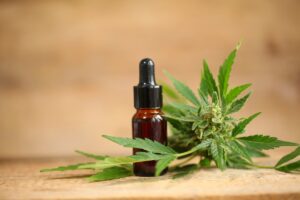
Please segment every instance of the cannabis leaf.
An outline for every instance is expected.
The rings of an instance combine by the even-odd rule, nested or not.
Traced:
[[[247,125],[255,118],[261,113],[259,112],[260,113],[256,113],[245,119],[237,124],[237,126],[233,129],[232,134],[232,136],[235,136],[239,134],[243,133],[244,130]]]
[[[290,142],[280,140],[275,137],[273,137],[265,135],[251,135],[253,136],[242,137],[238,138],[239,141],[243,143],[247,146],[260,150],[265,150],[272,149],[283,146],[297,146],[298,144]]]
[[[98,160],[102,160],[106,158],[107,157],[109,156],[107,156],[97,155],[93,154],[78,150],[75,151],[75,152],[84,156],[89,157],[87,158],[92,158]]]
[[[300,155],[300,146],[297,148],[292,152],[286,155],[279,160],[275,166],[276,167],[278,167],[283,164],[295,158]]]
[[[116,179],[122,178],[126,177],[131,176],[133,175],[132,168],[131,166],[130,169],[122,168],[124,167],[110,167],[112,168],[107,168],[100,172],[96,173],[96,174],[91,176],[87,178],[90,182],[100,181]]]
[[[251,92],[249,92],[249,93],[242,97],[243,98],[238,99],[231,104],[229,110],[228,108],[227,114],[229,114],[239,111],[244,105],[247,100],[251,94]]]
[[[288,162],[294,159],[299,156],[300,156],[300,146],[298,146],[295,150],[288,154],[284,156],[279,160],[275,166],[275,170],[276,169],[283,172],[287,172],[300,171],[300,161],[296,161],[291,163],[289,163]],[[288,164],[286,164],[287,162]]]
[[[218,91],[215,80],[214,79],[212,74],[206,61],[204,59],[203,64],[203,72],[201,82],[199,93],[203,93],[205,95],[209,94],[212,98],[214,92],[217,92],[218,94]]]
[[[172,155],[171,155],[164,157],[165,158],[159,160],[156,165],[156,169],[155,174],[157,176],[159,176],[163,170],[167,168],[170,163],[176,159],[176,156]]]
[[[55,168],[51,168],[45,169],[40,170],[40,172],[44,172],[59,171],[63,171],[74,170],[81,169],[78,167],[84,166],[89,164],[93,164],[90,162],[88,163],[80,163],[72,165],[64,166],[60,166]]]
[[[224,62],[222,66],[220,67],[218,76],[219,84],[220,95],[221,97],[225,97],[227,93],[228,85],[229,85],[228,83],[232,67],[232,65],[233,65],[237,50],[238,50],[239,46],[237,46],[229,55],[225,61]]]
[[[121,145],[125,147],[129,147],[141,149],[151,152],[155,153],[166,154],[171,154],[176,153],[173,149],[160,143],[156,141],[152,141],[152,140],[145,138],[147,139],[135,138],[136,139],[127,138],[115,137],[113,136],[103,135],[103,137],[111,141]]]
[[[163,72],[167,75],[165,76],[168,76],[172,81],[174,86],[180,94],[184,96],[184,97],[195,105],[199,105],[199,101],[195,95],[190,88],[181,82],[175,79],[171,74],[166,71]]]
[[[238,86],[230,90],[226,96],[225,101],[226,105],[227,104],[233,103],[231,102],[236,99],[241,93],[251,86],[251,84],[243,84],[245,85]]]

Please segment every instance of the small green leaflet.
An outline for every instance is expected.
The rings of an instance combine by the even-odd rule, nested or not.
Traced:
[[[169,105],[171,105],[178,110],[186,112],[190,112],[193,113],[197,112],[197,108],[194,107],[186,104],[174,102]]]
[[[255,118],[261,113],[259,112],[257,113],[256,113],[247,118],[240,122],[239,123],[233,130],[232,132],[232,136],[235,136],[239,134],[243,133],[244,130],[247,125]]]
[[[146,138],[146,139],[137,138],[133,139],[129,138],[115,137],[113,136],[103,135],[103,137],[109,140],[125,147],[129,147],[134,148],[143,149],[143,150],[155,153],[166,154],[172,154],[176,153],[173,149],[160,143],[156,141],[152,141],[152,140]]]
[[[250,136],[237,138],[238,140],[247,146],[248,146],[255,149],[261,150],[265,150],[272,149],[283,146],[297,146],[298,144],[290,142],[278,140],[276,137],[273,137],[265,135],[252,135]]]
[[[126,177],[134,175],[133,174],[132,169],[128,169],[121,167],[110,167],[112,168],[107,168],[100,172],[96,173],[96,174],[91,176],[87,178],[90,182],[102,181],[107,180],[117,179]]]
[[[80,169],[81,165],[82,166],[93,164],[94,163],[90,162],[88,163],[80,163],[72,165],[65,166],[61,166],[54,168],[44,169],[40,170],[40,172],[44,172],[59,171],[77,170]],[[87,168],[90,169],[94,169],[92,168]]]
[[[159,176],[163,170],[167,168],[170,163],[176,159],[176,156],[172,155],[167,155],[169,156],[166,156],[158,161],[156,165],[156,167],[155,176]]]
[[[222,170],[223,170],[227,167],[226,166],[224,158],[224,150],[220,144],[219,144],[215,141],[214,140],[211,144],[210,148],[211,152],[212,155],[216,163],[217,167],[221,169]]]
[[[150,161],[155,160],[159,160],[165,157],[162,155],[154,154],[150,152],[140,152],[135,155],[129,156],[123,156],[109,157],[101,161],[98,161],[94,163],[83,165],[82,165],[77,168],[82,169],[103,169],[115,166],[119,166],[131,164],[139,162]]]
[[[166,71],[164,71],[165,75],[172,81],[174,86],[180,94],[195,105],[197,106],[199,105],[199,101],[191,89],[187,86],[181,82],[175,79],[171,74]]]
[[[238,143],[238,142],[234,140],[229,142],[229,146],[233,152],[237,153],[240,156],[245,159],[249,162],[253,162],[251,160],[251,158],[248,152],[245,148],[245,147]]]
[[[234,88],[230,90],[226,96],[225,100],[226,104],[228,104],[232,103],[232,101],[236,99],[241,93],[251,86],[251,84],[243,84],[245,85],[241,85]]]
[[[211,72],[207,63],[204,59],[203,62],[203,68],[201,84],[200,86],[200,90],[206,95],[207,93],[212,97],[214,92],[217,92],[218,94],[218,90],[216,84],[216,83]],[[200,94],[199,94],[200,96],[202,95]],[[199,93],[201,93],[200,91]]]
[[[232,103],[229,109],[228,108],[227,114],[229,114],[239,111],[243,106],[251,94],[251,92],[249,92],[249,93],[242,97],[243,98],[238,99]]]
[[[163,94],[172,99],[178,100],[182,99],[181,98],[171,86],[165,83],[161,82],[160,84],[162,85],[163,90]]]
[[[196,151],[200,151],[198,150],[202,151],[208,149],[212,142],[212,139],[207,139],[205,140],[196,146],[191,149],[191,151],[195,152]]]
[[[253,148],[247,147],[249,146],[244,146],[245,149],[248,153],[250,157],[258,157],[256,158],[264,157],[268,157],[268,155],[261,151]]]
[[[107,157],[109,156],[105,156],[97,155],[85,152],[78,150],[75,151],[75,152],[81,155],[85,156],[89,158],[92,158],[98,160],[102,160],[106,158]]]
[[[219,81],[220,96],[223,97],[225,97],[227,93],[228,85],[229,80],[232,67],[233,64],[235,59],[236,53],[239,48],[240,44],[238,44],[236,48],[232,51],[226,59],[223,64],[219,69],[218,79]]]
[[[279,167],[276,167],[276,171],[277,170],[284,172],[291,173],[289,172],[298,171],[299,173],[300,167],[300,160],[298,161],[296,161],[292,163]]]
[[[291,160],[299,156],[300,156],[300,146],[298,147],[292,152],[286,155],[279,160],[275,166],[276,167],[278,167],[283,164],[290,161]]]

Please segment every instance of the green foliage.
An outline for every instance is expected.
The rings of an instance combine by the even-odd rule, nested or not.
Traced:
[[[243,98],[238,99],[235,101],[230,105],[228,110],[226,114],[231,114],[235,112],[237,112],[242,108],[249,97],[250,97],[251,93],[250,91],[249,93],[242,97]]]
[[[235,56],[236,58],[236,53],[239,47],[239,44],[229,55],[225,61],[224,62],[222,66],[220,67],[218,76],[219,86],[220,95],[221,97],[225,97],[226,96],[229,83],[229,79],[232,68],[232,66],[234,62]]]
[[[176,153],[173,149],[160,143],[146,138],[147,139],[134,138],[136,139],[127,138],[115,137],[113,136],[103,135],[103,137],[109,140],[125,147],[129,147],[134,148],[143,149],[143,150],[155,153],[165,154]]]
[[[191,89],[187,86],[181,82],[175,79],[171,74],[166,71],[165,72],[166,76],[168,76],[171,81],[172,81],[174,86],[178,92],[188,100],[191,102],[195,105],[199,105],[199,101]]]
[[[292,152],[286,155],[279,160],[275,166],[278,167],[285,163],[286,163],[295,158],[299,156],[300,154],[300,146],[297,148]]]
[[[90,158],[98,160],[103,160],[108,156],[97,155],[93,154],[78,150],[74,151],[79,154],[87,157]]]
[[[130,169],[125,168],[121,167],[110,167],[112,168],[107,168],[100,172],[96,173],[96,174],[91,176],[86,179],[91,182],[102,181],[116,179],[122,178],[126,177],[131,176],[133,175],[132,168],[131,170],[132,166]]]
[[[44,169],[40,170],[40,172],[44,172],[59,171],[65,171],[74,170],[81,169],[78,167],[87,165],[89,164],[93,164],[91,163],[79,163],[77,164],[65,166],[61,166],[53,168]]]
[[[243,133],[244,130],[247,125],[255,118],[261,113],[259,112],[260,113],[256,113],[245,119],[238,123],[232,131],[232,136],[237,136],[239,134]]]
[[[245,144],[247,146],[260,150],[265,150],[277,148],[283,146],[297,146],[298,144],[290,142],[278,140],[276,137],[273,137],[265,135],[253,135],[251,136],[238,138],[238,140]]]
[[[201,82],[200,87],[199,93],[203,93],[206,96],[208,94],[212,97],[214,92],[217,92],[218,94],[218,91],[215,80],[214,79],[212,74],[206,61],[204,59],[203,64],[203,70]]]
[[[238,86],[230,90],[228,94],[226,95],[225,99],[225,103],[228,104],[232,103],[232,101],[236,99],[241,93],[251,86],[251,84],[243,84],[245,85]]]
[[[155,175],[158,176],[160,175],[163,170],[167,168],[170,163],[176,159],[176,156],[174,155],[168,155],[170,156],[165,156],[164,158],[159,160],[156,165],[156,170]]]
[[[220,67],[218,77],[218,86],[206,61],[204,59],[200,86],[198,89],[198,98],[188,86],[174,78],[170,73],[165,72],[166,76],[170,79],[173,84],[174,88],[164,83],[164,94],[170,102],[164,105],[163,109],[165,116],[169,123],[172,134],[169,138],[169,147],[152,140],[138,138],[132,139],[105,135],[103,137],[124,147],[141,149],[142,151],[130,156],[121,156],[113,157],[96,155],[80,151],[76,152],[82,155],[97,160],[91,163],[84,163],[41,170],[42,172],[87,169],[96,171],[96,173],[87,179],[90,181],[100,181],[121,178],[133,175],[132,169],[133,163],[148,161],[157,161],[155,175],[157,176],[168,167],[174,178],[181,177],[192,173],[202,168],[211,167],[211,163],[215,163],[216,167],[222,170],[229,168],[240,168],[247,169],[260,167],[265,168],[270,168],[285,172],[300,172],[300,161],[295,160],[300,154],[300,149],[299,144],[282,140],[266,135],[253,135],[240,137],[246,132],[246,126],[256,118],[260,113],[256,113],[246,118],[237,118],[231,115],[237,112],[243,107],[250,96],[250,91],[245,96],[240,97],[243,92],[251,86],[251,84],[244,84],[233,88],[229,88],[229,78],[239,45],[230,54]],[[264,150],[274,149],[283,146],[296,146],[295,150],[281,158],[275,166],[260,166],[253,163],[252,158],[257,157],[266,157]],[[171,163],[177,160],[185,160],[170,167]]]

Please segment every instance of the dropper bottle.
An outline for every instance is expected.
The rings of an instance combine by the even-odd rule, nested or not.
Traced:
[[[154,68],[155,66],[153,60],[146,58],[141,60],[139,66],[139,82],[137,86],[134,86],[134,107],[136,108],[136,112],[132,119],[132,138],[147,138],[161,143],[167,146],[167,121],[163,118],[161,109],[162,107],[162,86],[156,84],[155,77]],[[143,162],[135,163],[133,167],[134,174],[137,176],[155,176],[155,169],[156,161],[147,161]],[[133,149],[133,154],[143,150],[137,149]],[[163,174],[167,171],[165,170],[162,174]]]

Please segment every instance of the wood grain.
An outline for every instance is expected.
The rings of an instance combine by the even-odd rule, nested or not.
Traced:
[[[42,168],[69,164],[83,161],[82,159],[76,158],[55,158],[51,159],[0,160],[0,199],[103,199],[164,199],[215,200],[251,200],[257,199],[266,200],[295,200],[300,199],[300,175],[288,174],[266,169],[254,170],[239,170],[229,169],[224,172],[214,169],[210,169],[202,170],[189,176],[179,179],[172,179],[169,174],[162,177],[145,178],[139,177],[131,177],[118,180],[92,183],[88,183],[83,177],[89,175],[89,171],[54,173],[41,173],[38,171]]]

